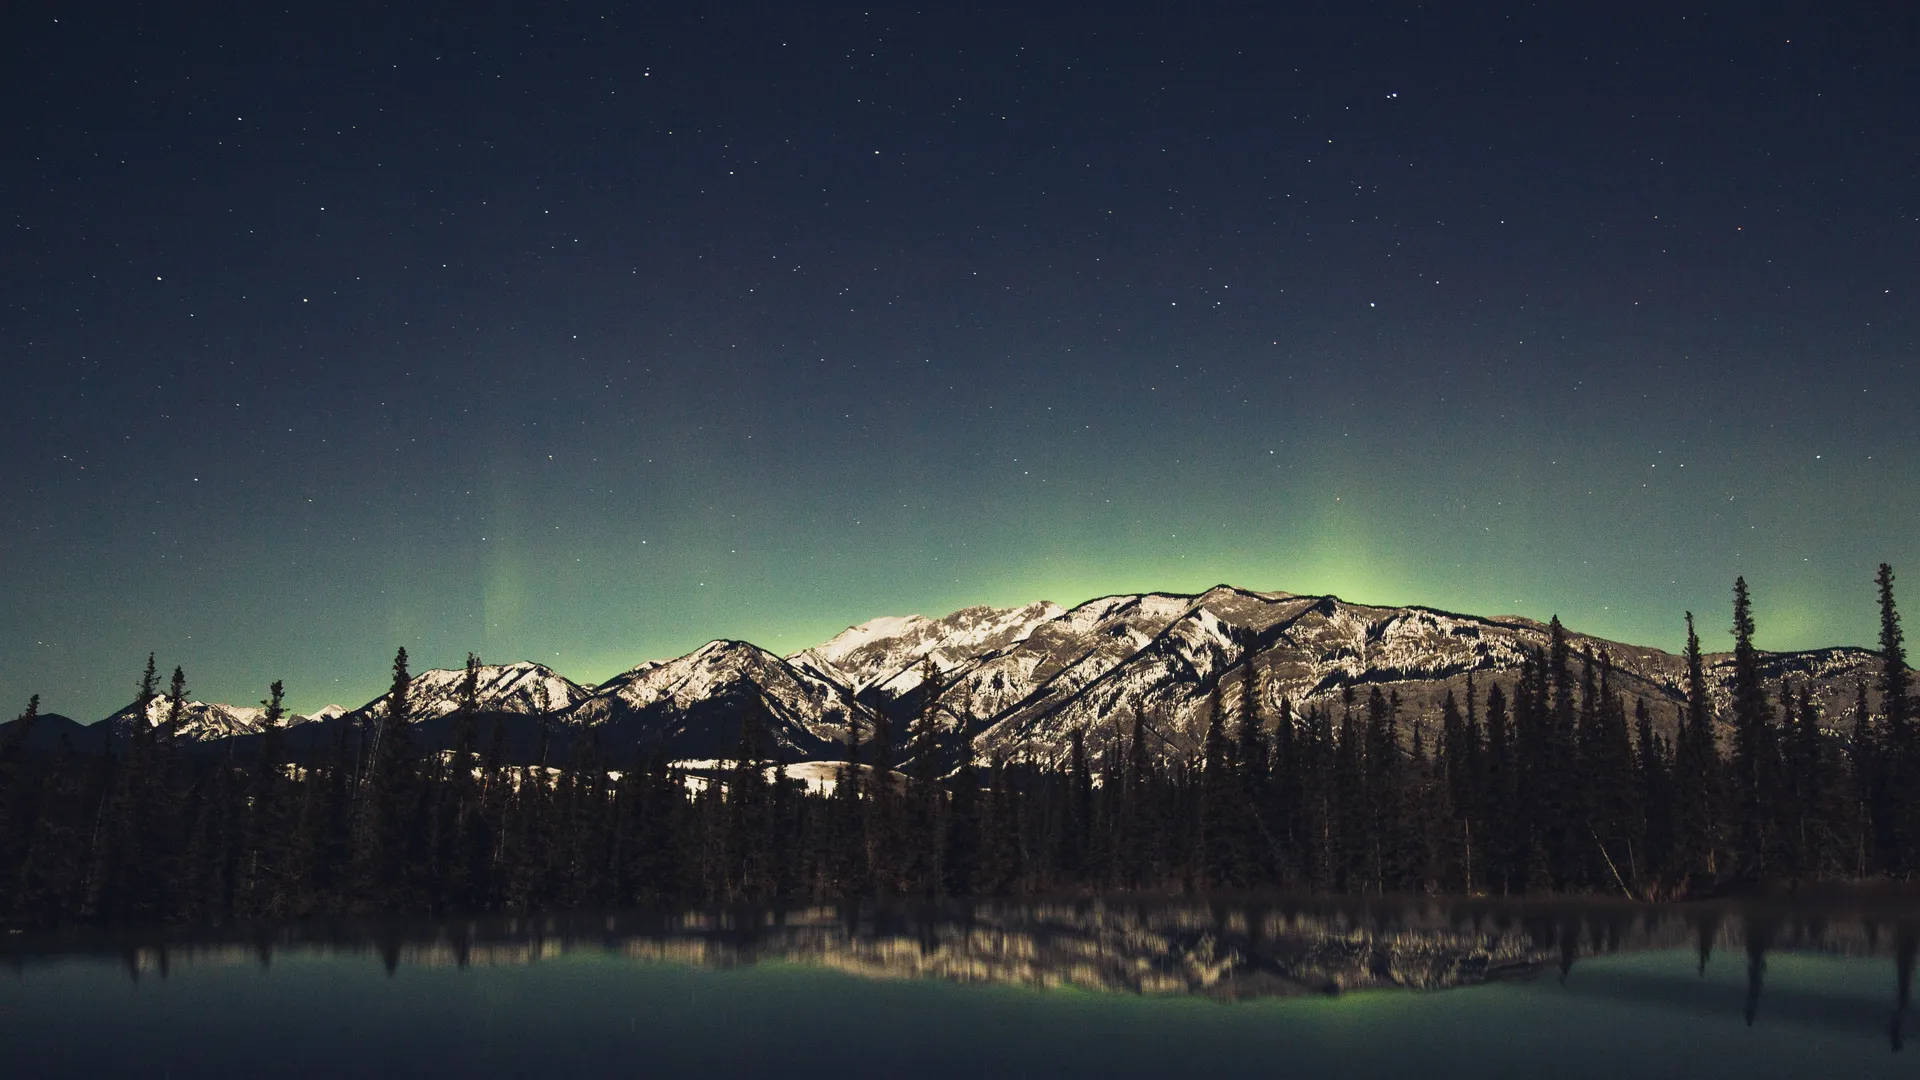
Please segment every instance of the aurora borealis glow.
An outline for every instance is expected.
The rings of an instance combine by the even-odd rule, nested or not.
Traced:
[[[1895,4],[1788,14],[1381,10],[1308,18],[1231,8],[1168,17],[1109,8],[906,13],[777,6],[692,9],[671,16],[492,9],[72,12],[47,4],[10,16],[8,243],[0,268],[0,341],[10,393],[0,491],[0,699],[94,720],[127,702],[147,651],[185,667],[196,698],[249,703],[282,677],[297,708],[372,697],[398,644],[422,666],[533,658],[585,681],[730,636],[788,653],[876,615],[1232,584],[1564,620],[1583,631],[1673,648],[1690,607],[1718,649],[1733,575],[1753,583],[1764,647],[1872,642],[1874,564],[1891,561],[1920,605],[1916,343],[1916,21]]]

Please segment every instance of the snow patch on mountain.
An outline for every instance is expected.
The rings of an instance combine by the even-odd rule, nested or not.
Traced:
[[[722,743],[729,737],[699,730],[724,706],[737,730],[739,712],[757,699],[765,708],[765,729],[772,749],[786,757],[826,755],[847,739],[850,724],[859,726],[862,739],[872,737],[873,717],[842,685],[795,666],[757,646],[737,641],[717,640],[675,660],[649,662],[607,681],[565,718],[588,727],[623,722],[638,724],[634,735],[641,741]],[[733,750],[730,745],[707,745],[709,753]]]
[[[564,712],[590,697],[592,692],[543,665],[524,661],[499,665],[482,665],[478,668],[477,711],[538,715]],[[459,708],[465,669],[431,669],[413,676],[408,685],[407,720],[412,723],[450,714]],[[385,708],[385,694],[354,711],[361,715],[377,715]]]
[[[266,709],[258,706],[237,706],[188,700],[181,703],[179,725],[175,732],[179,738],[197,741],[256,734],[266,730]],[[171,711],[171,701],[164,696],[153,699],[143,711],[147,726],[157,728],[165,723]],[[130,730],[141,714],[136,703],[131,703],[105,721],[120,730]],[[276,726],[284,729],[306,721],[307,717],[284,715]]]
[[[895,717],[895,750],[907,744],[902,715],[920,708],[922,665],[930,660],[939,673],[933,709],[950,761],[969,750],[978,762],[1002,756],[1058,761],[1076,730],[1094,747],[1112,746],[1140,722],[1159,754],[1189,758],[1196,753],[1215,704],[1237,718],[1247,671],[1256,672],[1265,723],[1296,722],[1312,708],[1338,715],[1349,693],[1361,703],[1374,687],[1399,698],[1403,717],[1433,719],[1447,694],[1463,695],[1470,676],[1482,704],[1490,682],[1510,685],[1524,659],[1549,647],[1549,627],[1514,615],[1484,618],[1423,608],[1352,604],[1338,598],[1218,587],[1201,594],[1148,593],[1103,597],[1067,609],[1045,602],[1014,608],[970,607],[938,619],[915,615],[874,619],[784,659],[743,641],[716,640],[681,658],[644,663],[591,690],[533,662],[483,666],[479,674],[480,710],[542,716],[596,730],[611,754],[656,748],[676,758],[721,758],[737,750],[742,715],[761,706],[769,750],[788,762],[840,760],[851,727],[870,742],[880,709]],[[1771,697],[1784,682],[1811,690],[1830,728],[1848,724],[1856,684],[1874,682],[1879,657],[1865,649],[1836,648],[1760,655]],[[1604,651],[1613,662],[1613,685],[1629,699],[1646,698],[1659,729],[1669,733],[1686,688],[1683,657],[1657,649],[1568,634],[1577,666],[1582,648]],[[182,705],[182,738],[208,740],[261,731],[263,708],[188,702]],[[457,709],[463,670],[424,671],[409,683],[409,720],[441,717]],[[1712,653],[1705,658],[1710,693],[1724,725],[1732,658]],[[281,724],[378,715],[383,697],[350,713],[334,705]],[[164,722],[169,703],[159,698],[144,711],[147,724]],[[124,731],[137,722],[131,705],[110,719]]]
[[[920,668],[929,658],[943,674],[969,665],[983,655],[1002,650],[1024,640],[1039,625],[1063,614],[1065,609],[1050,602],[1039,602],[1016,608],[969,607],[935,620],[921,615],[883,617],[852,627],[825,643],[789,656],[787,661],[859,694],[874,688],[891,698],[916,690],[922,679]]]

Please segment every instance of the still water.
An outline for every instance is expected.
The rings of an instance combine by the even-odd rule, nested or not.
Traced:
[[[1859,912],[1807,908],[1520,907],[1422,904],[1030,904],[929,912],[816,910],[423,925],[353,924],[264,928],[218,938],[14,940],[0,950],[0,1060],[8,1077],[549,1076],[1016,1077],[1839,1077],[1920,1076],[1920,1050],[1899,1050],[1919,924],[1900,906]]]

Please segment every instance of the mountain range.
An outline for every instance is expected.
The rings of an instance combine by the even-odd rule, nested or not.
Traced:
[[[1057,763],[1076,729],[1097,747],[1145,722],[1162,755],[1189,755],[1199,746],[1214,693],[1235,709],[1248,667],[1256,671],[1270,724],[1289,701],[1296,720],[1310,706],[1338,711],[1349,687],[1363,697],[1375,686],[1398,695],[1406,718],[1435,718],[1446,693],[1462,694],[1471,674],[1483,695],[1490,682],[1510,682],[1525,656],[1548,646],[1549,626],[1516,616],[1476,617],[1431,609],[1353,604],[1335,597],[1254,591],[1222,585],[1198,594],[1150,593],[1103,597],[1069,608],[1045,602],[1014,608],[970,607],[936,619],[918,615],[874,619],[784,658],[745,641],[715,640],[680,658],[643,663],[596,686],[582,685],[541,664],[482,665],[479,672],[479,711],[506,723],[514,757],[591,732],[616,760],[656,749],[675,759],[722,759],[734,750],[744,703],[763,701],[771,752],[787,762],[840,759],[851,728],[869,742],[883,716],[892,723],[897,748],[906,719],[930,707],[949,746],[971,745],[981,761],[1003,755]],[[1831,726],[1840,727],[1852,709],[1857,685],[1874,679],[1879,654],[1857,647],[1762,654],[1765,677],[1810,688]],[[1649,702],[1658,727],[1670,731],[1684,696],[1685,659],[1659,649],[1604,640],[1569,631],[1575,649],[1603,651],[1613,660],[1615,688]],[[408,718],[430,746],[447,738],[463,672],[438,668],[412,677]],[[196,744],[257,737],[263,732],[265,709],[188,701],[179,734]],[[282,721],[304,744],[319,745],[321,733],[377,714],[383,697],[351,710],[336,706]],[[89,730],[67,721],[39,737],[70,728],[97,739],[122,736],[140,717],[131,705]],[[1725,704],[1732,657],[1709,653],[1706,673],[1717,704]],[[145,720],[158,724],[168,711],[164,699],[148,705]]]

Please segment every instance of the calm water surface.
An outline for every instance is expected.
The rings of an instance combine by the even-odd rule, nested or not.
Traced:
[[[279,930],[219,941],[17,943],[0,978],[0,1030],[8,1076],[531,1076],[1038,1077],[1210,1076],[1920,1077],[1920,1050],[1896,1051],[1901,966],[1911,978],[1914,928],[1901,919],[1557,909],[1549,912],[1446,908],[1113,908],[1079,905],[871,919],[833,911],[595,922]]]

